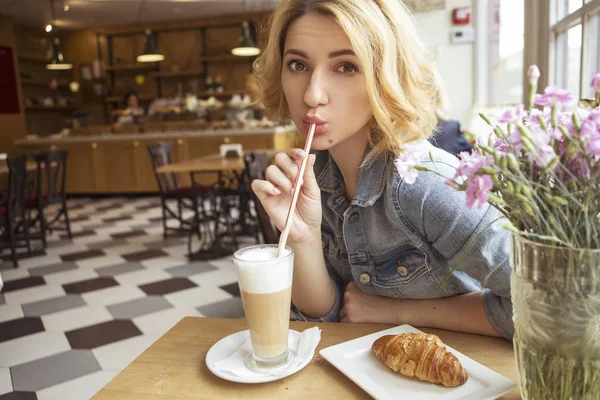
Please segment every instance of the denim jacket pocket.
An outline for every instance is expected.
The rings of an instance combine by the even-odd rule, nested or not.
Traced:
[[[422,251],[412,247],[405,247],[399,249],[391,255],[375,261],[374,285],[384,288],[394,287],[398,288],[399,286],[408,284],[413,282],[431,270],[430,266],[427,262],[427,255]]]

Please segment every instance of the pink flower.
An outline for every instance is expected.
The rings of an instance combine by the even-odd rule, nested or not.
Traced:
[[[592,136],[598,132],[599,127],[593,120],[589,119],[587,119],[581,123],[580,133],[581,139],[585,141],[590,139]]]
[[[460,162],[455,174],[455,179],[462,176],[465,176],[469,179],[479,172],[483,167],[491,165],[495,162],[492,156],[485,156],[475,152],[470,153],[466,152],[461,152],[459,155]]]
[[[590,154],[594,155],[595,162],[600,160],[600,132],[596,132],[596,134],[592,135],[586,145],[586,151]]]
[[[537,84],[537,82],[541,74],[539,69],[536,65],[532,65],[528,68],[527,75],[528,75],[530,84]]]
[[[600,72],[599,72],[595,74],[591,81],[590,86],[595,89],[596,92],[600,92]]]
[[[405,182],[409,184],[413,184],[416,180],[418,172],[415,168],[419,163],[421,156],[419,152],[413,152],[403,151],[397,159],[394,160],[394,164],[400,176]]]
[[[516,152],[520,152],[523,147],[523,144],[520,131],[516,129],[508,136],[508,140]]]
[[[563,105],[568,105],[572,103],[575,99],[574,95],[568,91],[564,89],[559,88],[555,86],[550,86],[545,89],[544,95],[536,94],[535,99],[535,104],[546,107],[551,107],[555,105],[559,107]]]
[[[479,208],[486,204],[488,197],[488,191],[493,188],[493,183],[491,177],[488,175],[484,175],[480,176],[475,176],[471,179],[470,179],[468,188],[466,190],[466,197],[467,195],[466,203],[467,207],[471,209],[475,206]]]
[[[504,114],[500,117],[498,121],[501,123],[515,123],[522,122],[522,121],[524,114],[524,107],[523,105],[519,105],[516,109],[510,109],[504,112]]]

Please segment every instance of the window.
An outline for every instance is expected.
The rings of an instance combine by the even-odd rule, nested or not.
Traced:
[[[523,87],[522,83],[524,36],[524,0],[498,0],[490,4],[494,8],[492,13],[495,24],[490,43],[490,62],[491,90],[489,102],[493,104],[511,104],[521,102]]]
[[[551,0],[554,12],[550,17],[551,42],[553,58],[549,63],[554,69],[554,84],[567,89],[578,97],[593,98],[593,91],[589,86],[592,76],[600,70],[599,38],[600,34],[599,24],[600,16],[600,0]]]

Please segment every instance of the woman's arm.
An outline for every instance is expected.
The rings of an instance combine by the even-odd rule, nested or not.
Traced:
[[[317,240],[309,240],[305,243],[297,244],[290,244],[294,251],[294,270],[292,292],[292,301],[297,309],[302,312],[305,316],[314,319],[318,319],[328,314],[334,305],[336,296],[334,284],[327,271],[323,254],[322,244],[320,238]]]
[[[318,318],[336,316],[341,302],[342,290],[336,288],[330,276],[324,259],[321,238],[321,225],[322,217],[320,192],[314,172],[315,155],[307,155],[302,149],[293,149],[285,153],[279,153],[275,158],[275,163],[266,169],[266,180],[256,180],[252,182],[252,189],[276,226],[280,231],[284,231],[287,214],[290,207],[295,179],[299,171],[299,167],[304,157],[310,156],[305,172],[287,243],[294,251],[294,270],[292,294],[292,300],[296,308],[308,318]]]
[[[491,324],[485,311],[483,291],[468,293],[446,298],[432,299],[396,299],[372,295],[361,291],[354,283],[349,283],[344,296],[344,305],[340,312],[340,322],[381,323],[400,325],[407,324],[417,327],[435,328],[491,336],[502,336]]]

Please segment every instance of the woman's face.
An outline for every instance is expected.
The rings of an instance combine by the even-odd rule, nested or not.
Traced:
[[[285,40],[282,64],[282,87],[293,121],[299,130],[307,134],[311,123],[317,123],[312,149],[326,150],[357,134],[367,134],[369,122],[372,116],[370,104],[361,73],[358,69],[358,60],[352,49],[351,43],[343,30],[332,17],[315,14],[308,14],[294,21],[290,26]]]
[[[138,105],[138,99],[136,95],[130,95],[127,100],[127,106],[131,108],[136,108]]]

